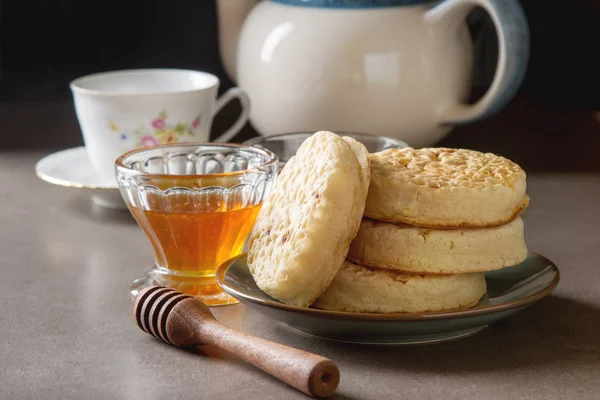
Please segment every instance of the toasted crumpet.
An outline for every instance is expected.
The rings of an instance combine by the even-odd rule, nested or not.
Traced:
[[[462,309],[471,307],[476,305],[481,297],[486,293],[486,282],[483,273],[474,273],[445,276],[404,274],[386,270],[368,268],[346,261],[328,288],[317,300],[313,306],[317,308],[336,311],[382,313],[410,313],[431,312]]]
[[[401,222],[417,226],[452,229],[459,228],[481,228],[499,226],[512,221],[527,207],[529,200],[526,194],[526,174],[518,165],[507,159],[493,154],[461,149],[435,148],[416,149],[406,148],[402,149],[390,149],[370,155],[372,177],[364,215],[374,219],[391,222]]]
[[[405,224],[392,224],[368,219],[364,219],[357,235],[351,244],[347,259],[368,266],[420,274],[454,274],[489,271],[519,264],[526,258],[528,252],[524,238],[524,226],[523,221],[520,217],[507,224],[495,228],[443,230],[410,226]]]
[[[362,217],[370,179],[368,153],[364,146],[350,138],[342,138],[330,132],[318,132],[306,140],[285,166],[277,179],[274,189],[262,206],[250,236],[248,259],[249,268],[259,288],[271,296],[287,304],[308,307],[327,287],[337,273],[347,254],[349,245],[356,234]]]

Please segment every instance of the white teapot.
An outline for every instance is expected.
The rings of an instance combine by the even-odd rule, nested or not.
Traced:
[[[523,79],[529,54],[529,36],[525,15],[516,0],[447,0],[440,2],[417,0],[246,0],[218,0],[220,51],[226,71],[250,97],[252,105],[250,120],[259,133],[266,136],[284,132],[323,130],[362,132],[398,138],[415,147],[432,145],[449,132],[452,126],[481,119],[499,110],[514,94]],[[465,104],[470,93],[473,58],[471,40],[465,20],[468,13],[478,5],[489,13],[497,31],[499,53],[494,80],[486,93],[476,104]]]

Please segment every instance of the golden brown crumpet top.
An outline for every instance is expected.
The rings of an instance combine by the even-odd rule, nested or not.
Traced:
[[[437,228],[484,228],[502,225],[513,220],[527,207],[529,200],[526,194],[526,174],[516,163],[494,154],[462,149],[434,148],[415,149],[405,148],[403,149],[390,149],[370,155],[371,165],[371,182],[365,210],[365,215],[371,218],[384,221],[405,223],[418,226]]]

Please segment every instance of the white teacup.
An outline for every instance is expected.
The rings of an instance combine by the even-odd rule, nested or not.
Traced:
[[[215,75],[199,71],[170,69],[144,69],[107,72],[80,77],[71,83],[77,117],[82,131],[85,144],[91,163],[100,175],[107,179],[114,179],[114,162],[122,153],[138,148],[161,144],[192,141],[208,142],[214,115],[220,111],[224,105],[234,98],[239,98],[243,109],[237,121],[224,133],[213,141],[226,142],[236,135],[248,120],[250,102],[247,95],[240,89],[236,87],[229,90],[217,99],[219,80]]]

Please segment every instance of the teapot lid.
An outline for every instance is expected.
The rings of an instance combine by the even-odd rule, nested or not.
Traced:
[[[274,2],[287,5],[298,6],[321,8],[357,9],[365,8],[379,8],[401,6],[408,6],[432,2],[432,0],[270,0]]]

